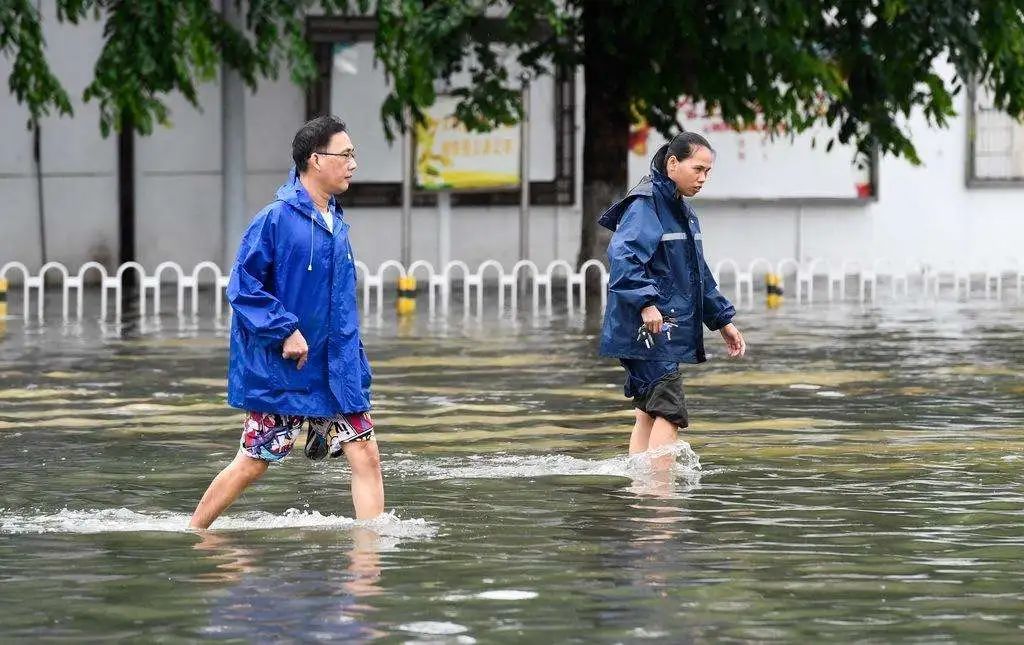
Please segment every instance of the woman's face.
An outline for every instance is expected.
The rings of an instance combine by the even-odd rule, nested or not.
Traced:
[[[666,163],[666,174],[676,185],[678,190],[683,196],[692,197],[700,191],[710,174],[714,161],[714,153],[706,147],[698,146],[687,159],[679,160],[676,156],[669,154]]]

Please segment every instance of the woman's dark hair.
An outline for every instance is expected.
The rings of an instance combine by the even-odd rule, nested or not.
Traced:
[[[681,161],[693,156],[697,148],[703,147],[714,153],[714,150],[706,138],[694,132],[685,131],[674,136],[671,141],[664,145],[655,153],[654,162],[654,167],[662,173],[666,173],[667,157],[674,156]]]
[[[331,139],[335,134],[346,131],[345,123],[333,116],[323,115],[306,122],[295,134],[292,144],[292,157],[298,172],[305,172],[308,166],[308,159],[313,152],[320,151],[328,145]]]

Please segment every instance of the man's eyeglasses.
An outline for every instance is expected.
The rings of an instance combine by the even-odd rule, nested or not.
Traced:
[[[345,161],[356,160],[356,155],[355,150],[338,153],[322,152],[318,151],[314,153],[316,154],[330,156],[335,156],[342,157]]]

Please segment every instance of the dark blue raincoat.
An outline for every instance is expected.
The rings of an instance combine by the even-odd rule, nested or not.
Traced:
[[[257,214],[244,234],[226,292],[233,311],[228,376],[228,400],[230,405],[249,411],[310,416],[324,416],[370,410],[371,371],[360,339],[354,259],[342,210],[332,201],[333,234],[328,230],[293,168],[287,182],[276,191],[277,199]],[[301,371],[296,362],[281,357],[283,341],[298,328],[309,345],[308,361]]]
[[[676,196],[676,184],[652,166],[651,175],[646,177],[621,200],[612,206],[601,216],[599,223],[614,232],[608,250],[610,272],[608,298],[603,325],[600,348],[601,355],[612,357],[688,363],[705,362],[702,324],[715,331],[731,322],[736,309],[720,292],[704,258],[702,236],[697,216],[686,201]],[[650,350],[637,336],[642,321],[641,310],[650,305],[656,306],[666,320],[673,318],[678,327],[671,329],[671,338],[663,333],[656,336],[656,342]]]

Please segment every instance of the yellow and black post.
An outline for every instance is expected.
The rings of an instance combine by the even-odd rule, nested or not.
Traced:
[[[767,308],[772,309],[777,308],[782,304],[783,292],[779,275],[769,272],[766,276]]]
[[[8,283],[5,278],[0,278],[0,334],[3,334],[6,330],[7,304]]]
[[[397,285],[398,290],[396,302],[396,308],[397,312],[400,316],[413,314],[415,312],[416,304],[417,287],[415,277],[411,275],[400,276]]]

